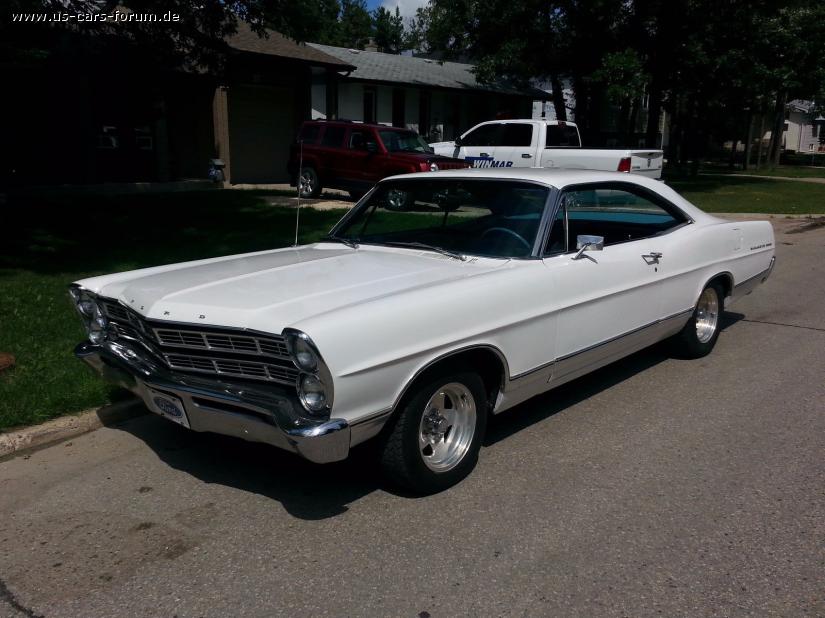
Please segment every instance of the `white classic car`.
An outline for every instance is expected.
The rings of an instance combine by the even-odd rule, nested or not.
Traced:
[[[150,410],[196,431],[209,431],[272,444],[319,463],[343,460],[353,446],[375,437],[380,442],[381,465],[392,480],[423,494],[456,484],[475,467],[488,417],[665,338],[671,338],[679,355],[700,358],[716,344],[722,309],[767,279],[774,264],[774,236],[769,222],[728,222],[703,213],[661,182],[621,173],[527,169],[477,169],[393,176],[379,183],[319,242],[308,245],[164,266],[82,280],[69,288],[89,334],[75,354],[108,378],[138,393]]]

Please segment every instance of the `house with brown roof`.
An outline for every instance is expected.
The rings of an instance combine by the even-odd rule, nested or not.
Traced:
[[[272,30],[262,37],[241,21],[235,34],[228,37],[221,74],[205,70],[175,71],[148,65],[137,51],[113,45],[102,54],[82,56],[83,41],[69,41],[69,54],[55,54],[46,62],[0,64],[0,77],[11,86],[9,140],[0,153],[0,175],[10,175],[13,183],[42,185],[154,182],[207,178],[212,160],[222,161],[225,183],[269,183],[289,181],[286,167],[290,145],[302,120],[324,118],[374,122],[414,129],[432,141],[451,139],[481,121],[499,117],[529,117],[533,99],[547,97],[542,90],[523,91],[504,84],[482,84],[476,80],[472,65],[296,42]]]
[[[14,184],[39,185],[153,182],[207,178],[211,159],[223,160],[226,180],[233,183],[281,182],[287,179],[286,166],[290,143],[300,122],[311,116],[311,83],[319,75],[350,71],[355,67],[312,47],[295,42],[273,31],[261,38],[242,22],[236,34],[228,37],[224,67],[219,76],[207,71],[167,71],[146,65],[144,60],[127,49],[112,46],[111,53],[81,57],[82,41],[68,43],[69,53],[55,55],[47,61],[30,60],[0,64],[0,75],[9,88],[5,101],[9,122],[6,145],[0,156],[0,174]]]

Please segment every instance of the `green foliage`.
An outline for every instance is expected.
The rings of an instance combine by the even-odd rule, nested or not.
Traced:
[[[564,79],[575,91],[577,121],[587,132],[599,132],[604,99],[622,106],[629,121],[643,91],[650,94],[651,114],[655,119],[660,107],[671,113],[677,130],[673,137],[677,148],[682,142],[696,150],[713,135],[726,140],[732,135],[744,137],[748,109],[767,111],[778,99],[811,98],[825,95],[825,3],[820,0],[751,0],[746,3],[708,0],[541,0],[432,0],[427,8],[419,11],[410,28],[410,38],[418,47],[453,57],[470,57],[477,63],[480,81],[508,80],[523,83],[542,76]]]
[[[383,7],[380,7],[374,11],[373,16],[375,28],[375,42],[379,51],[397,54],[403,49],[405,39],[403,19],[400,14],[399,8],[396,6],[394,14]]]
[[[364,49],[372,34],[372,18],[366,6],[366,0],[342,0],[340,17],[338,26],[337,45],[357,49]]]

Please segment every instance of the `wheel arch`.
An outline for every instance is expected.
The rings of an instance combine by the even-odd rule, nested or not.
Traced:
[[[409,379],[393,404],[393,415],[397,412],[412,392],[415,385],[436,375],[440,375],[451,370],[469,368],[477,372],[483,381],[488,400],[488,411],[491,410],[498,394],[509,377],[509,368],[505,355],[495,346],[488,344],[477,344],[450,351],[431,360],[418,369],[414,375]]]
[[[704,289],[714,283],[718,283],[723,288],[723,296],[722,300],[731,296],[733,292],[734,284],[733,274],[728,271],[724,271],[716,274],[707,280],[704,284],[698,291],[695,298],[698,299]]]

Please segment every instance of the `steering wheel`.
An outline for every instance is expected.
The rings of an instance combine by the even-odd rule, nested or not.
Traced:
[[[489,234],[498,232],[499,233],[503,233],[509,235],[513,237],[521,243],[529,252],[532,248],[529,242],[516,232],[508,228],[502,227],[493,227],[484,231],[481,236],[482,239]]]

